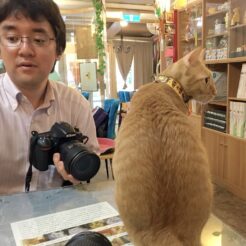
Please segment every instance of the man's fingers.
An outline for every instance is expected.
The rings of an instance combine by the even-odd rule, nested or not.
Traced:
[[[58,172],[63,178],[65,180],[67,180],[74,184],[79,184],[80,182],[79,180],[75,179],[72,175],[67,173],[65,169],[63,161],[60,160],[60,155],[59,153],[55,153],[53,157],[53,160],[55,165]]]

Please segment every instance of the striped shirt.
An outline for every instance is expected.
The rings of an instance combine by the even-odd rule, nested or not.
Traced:
[[[50,81],[47,87],[44,103],[35,110],[29,101],[17,88],[6,73],[0,75],[0,136],[1,140],[0,153],[0,194],[7,194],[24,191],[26,173],[29,167],[29,144],[31,135],[31,131],[45,132],[49,131],[51,127],[55,122],[64,121],[75,127],[79,128],[80,132],[89,137],[89,140],[86,145],[90,150],[98,151],[98,144],[96,134],[95,126],[89,103],[86,99],[81,96],[79,92],[61,83]],[[50,164],[49,170],[42,172],[38,171],[33,166],[33,175],[30,190],[45,189],[60,186],[62,182],[61,176],[57,173],[54,166]]]

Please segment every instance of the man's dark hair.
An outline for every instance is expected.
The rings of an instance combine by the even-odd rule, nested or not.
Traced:
[[[61,55],[65,49],[66,45],[66,31],[65,24],[63,20],[58,7],[53,0],[1,0],[0,7],[0,23],[10,16],[14,16],[18,18],[18,15],[21,14],[27,18],[29,18],[34,21],[37,22],[44,20],[47,20],[50,24],[53,31],[55,35],[57,48],[56,49],[58,55]]]

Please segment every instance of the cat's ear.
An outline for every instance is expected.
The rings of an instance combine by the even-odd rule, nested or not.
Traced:
[[[200,61],[204,61],[205,53],[205,48],[203,48],[200,52],[199,59]]]
[[[185,63],[185,64],[189,66],[190,65],[196,64],[198,60],[203,60],[205,50],[200,47],[197,48],[193,50],[185,56],[184,55],[183,59]]]

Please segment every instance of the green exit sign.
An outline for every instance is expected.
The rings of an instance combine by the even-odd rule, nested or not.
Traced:
[[[140,15],[128,14],[123,14],[123,20],[127,21],[128,22],[140,22]]]

